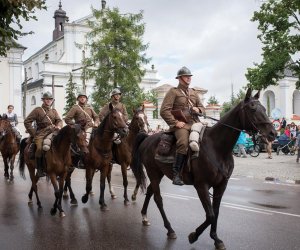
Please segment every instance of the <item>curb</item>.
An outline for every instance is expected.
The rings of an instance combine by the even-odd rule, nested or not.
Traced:
[[[281,182],[289,184],[295,184],[300,185],[300,180],[289,180],[281,181],[280,179],[272,177],[265,177],[265,181]]]

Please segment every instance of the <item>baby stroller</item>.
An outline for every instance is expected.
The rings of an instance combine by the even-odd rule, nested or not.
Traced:
[[[286,155],[290,153],[290,155],[294,155],[296,150],[295,145],[294,147],[295,139],[291,139],[287,136],[284,134],[280,136],[279,135],[278,142],[279,146],[277,148],[277,154],[278,156],[280,151],[281,151]]]

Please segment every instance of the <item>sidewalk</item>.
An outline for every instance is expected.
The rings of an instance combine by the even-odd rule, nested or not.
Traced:
[[[277,181],[298,184],[300,184],[300,164],[296,162],[296,155],[292,156],[290,154],[286,155],[281,153],[277,156],[273,151],[272,155],[273,159],[268,159],[266,153],[262,153],[257,157],[251,157],[249,154],[247,158],[234,157],[235,165],[232,177],[244,176],[249,177],[271,181]]]

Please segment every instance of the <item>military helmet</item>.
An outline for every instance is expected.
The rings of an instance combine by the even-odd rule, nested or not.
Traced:
[[[176,79],[177,79],[181,76],[192,76],[191,72],[188,68],[184,66],[185,67],[180,68],[177,73]]]
[[[88,99],[87,95],[83,92],[79,92],[77,96],[77,101],[80,96],[84,96]]]
[[[44,93],[41,99],[53,99],[53,96],[50,92],[46,91],[48,92]]]
[[[117,94],[121,94],[120,95],[123,93],[119,90],[121,89],[116,88],[114,89],[113,89],[110,95],[111,97]]]

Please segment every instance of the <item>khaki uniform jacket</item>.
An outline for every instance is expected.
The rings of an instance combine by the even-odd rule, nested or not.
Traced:
[[[171,113],[171,110],[182,110],[185,115],[187,113],[185,112],[191,108],[191,104],[189,103],[189,99],[193,105],[193,107],[195,107],[199,108],[202,113],[205,113],[205,109],[196,91],[192,88],[187,88],[185,87],[180,84],[176,87],[170,89],[167,93],[162,103],[160,113],[161,116],[170,127],[170,128],[174,128],[177,122],[178,122],[175,118]],[[188,119],[187,129],[190,129],[191,125],[192,124],[196,122],[197,122],[197,118],[191,116],[186,118]],[[186,93],[183,91],[188,91],[188,94],[184,94]]]
[[[40,107],[37,107],[26,117],[24,121],[24,125],[28,133],[33,137],[37,135],[47,128],[51,127],[53,123],[53,125],[62,127],[62,121],[56,110],[46,106],[44,104]],[[36,129],[32,126],[33,122],[37,123],[36,124]],[[49,116],[50,120],[48,118]]]
[[[86,129],[94,126],[94,123],[97,125],[99,124],[99,118],[98,116],[91,106],[87,104],[83,105],[75,104],[69,111],[66,115],[65,119],[66,124],[71,125],[75,124],[74,123],[78,124],[82,121],[86,121]]]
[[[118,109],[119,110],[120,110],[123,115],[124,121],[127,122],[128,120],[128,114],[126,108],[124,104],[120,102],[116,103],[115,102],[111,102],[114,108]],[[102,122],[106,115],[110,112],[109,108],[109,104],[111,103],[106,104],[100,111],[99,116],[101,122]]]

